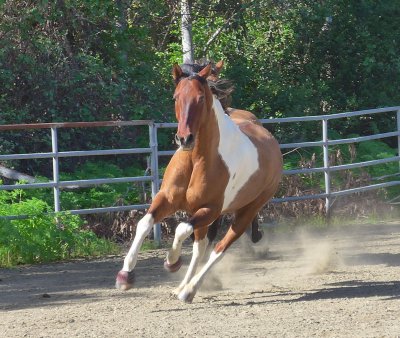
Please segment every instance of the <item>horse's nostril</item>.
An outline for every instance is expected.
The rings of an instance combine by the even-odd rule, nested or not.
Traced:
[[[175,134],[175,141],[178,146],[181,146],[185,148],[190,147],[192,147],[194,143],[194,136],[193,134],[189,134],[189,135],[185,137],[181,137],[177,134]]]
[[[192,143],[194,139],[194,138],[193,134],[189,134],[186,138],[185,140],[185,144],[188,145]]]
[[[182,143],[183,139],[178,136],[178,134],[175,134],[175,140],[176,144],[180,146]]]

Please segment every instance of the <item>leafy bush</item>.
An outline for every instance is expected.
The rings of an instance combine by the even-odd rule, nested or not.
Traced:
[[[94,186],[62,190],[60,196],[62,210],[80,209],[111,206],[115,205],[141,203],[145,202],[143,195],[150,196],[150,183],[144,186],[136,183],[118,183],[114,184],[106,184]],[[132,176],[144,176],[145,170],[132,166],[121,168],[114,164],[104,161],[88,161],[77,167],[77,170],[72,173],[60,173],[60,181],[80,180],[102,178],[114,178]],[[20,199],[34,198],[44,201],[49,205],[53,205],[53,196],[48,189],[30,189],[28,190],[14,190],[13,194],[18,195]],[[43,177],[36,177],[36,182],[48,182],[48,179]]]
[[[34,197],[22,200],[23,190],[17,190],[10,192],[0,190],[0,216],[15,215],[28,215],[30,218],[13,220],[0,218],[0,266],[10,266],[18,264],[37,263],[86,256],[94,256],[117,252],[116,245],[106,240],[97,238],[93,232],[83,229],[83,223],[79,216],[64,214],[55,215],[45,214],[52,209],[47,203]]]

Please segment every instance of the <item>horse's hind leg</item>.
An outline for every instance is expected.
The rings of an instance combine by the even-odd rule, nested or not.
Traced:
[[[136,265],[139,251],[142,243],[151,230],[153,225],[172,213],[176,211],[166,198],[162,192],[159,192],[156,196],[148,211],[148,213],[138,222],[134,239],[129,251],[125,258],[122,270],[117,274],[116,283],[116,287],[122,290],[127,290],[131,288],[133,284],[133,270]]]
[[[222,220],[223,216],[219,216],[209,227],[208,225],[208,230],[207,235],[209,243],[210,244],[214,241],[216,237],[218,232],[218,228],[220,227]],[[195,240],[194,233],[192,233],[191,237],[193,241]]]
[[[246,233],[253,243],[258,243],[261,239],[263,236],[263,231],[260,231],[259,228],[258,220],[257,215],[253,220],[250,226],[246,229]]]

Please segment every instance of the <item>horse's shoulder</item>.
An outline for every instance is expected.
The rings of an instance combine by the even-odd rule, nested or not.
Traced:
[[[187,185],[193,168],[192,166],[191,155],[189,151],[185,151],[178,149],[174,154],[171,159],[166,169],[164,176],[163,183],[170,185],[173,184],[182,185]]]

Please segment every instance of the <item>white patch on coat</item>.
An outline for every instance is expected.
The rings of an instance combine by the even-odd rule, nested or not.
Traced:
[[[218,151],[222,159],[226,164],[229,174],[229,181],[225,190],[223,206],[222,210],[225,211],[235,198],[237,194],[253,174],[259,169],[258,152],[256,147],[251,141],[230,118],[230,117],[225,114],[221,105],[218,99],[214,97],[213,102],[213,107],[217,120],[220,136]]]

